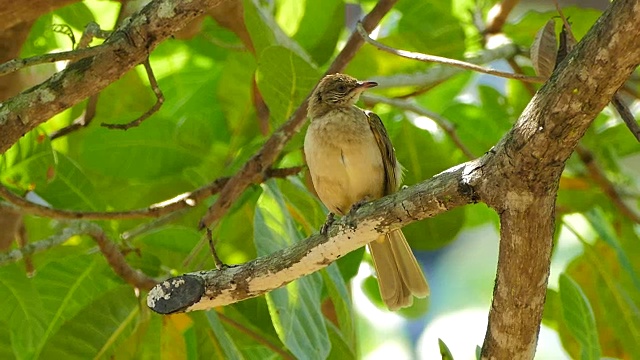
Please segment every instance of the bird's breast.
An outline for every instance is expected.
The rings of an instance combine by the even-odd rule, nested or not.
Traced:
[[[384,169],[380,150],[369,126],[366,115],[356,107],[357,111],[343,111],[331,112],[312,121],[306,134],[304,147],[306,159],[315,189],[322,202],[333,212],[340,214],[346,213],[354,203],[366,198],[373,199],[381,197],[384,189]]]

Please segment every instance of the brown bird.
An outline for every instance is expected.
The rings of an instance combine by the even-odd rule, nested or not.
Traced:
[[[330,211],[328,222],[332,219],[334,213],[344,216],[354,206],[358,207],[362,202],[376,199],[397,191],[402,177],[402,168],[396,158],[394,149],[381,120],[375,113],[361,110],[355,104],[364,90],[378,85],[374,82],[361,82],[350,76],[342,74],[332,74],[324,77],[311,96],[308,107],[308,115],[311,120],[304,142],[304,148],[306,159],[314,187],[320,199]],[[413,296],[421,298],[429,294],[428,284],[402,232],[399,228],[368,244],[378,278],[381,297],[391,311],[413,304]]]

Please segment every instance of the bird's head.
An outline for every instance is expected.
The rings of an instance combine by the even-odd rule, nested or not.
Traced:
[[[354,105],[362,92],[369,88],[377,86],[377,83],[370,81],[360,81],[348,75],[342,74],[332,74],[324,77],[320,82],[309,99],[308,114],[311,119],[321,116],[332,109],[339,107],[346,107]]]

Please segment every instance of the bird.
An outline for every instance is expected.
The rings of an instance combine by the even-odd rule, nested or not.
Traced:
[[[325,233],[336,214],[344,216],[368,201],[374,200],[398,191],[404,170],[396,158],[395,152],[383,123],[377,114],[355,106],[362,92],[378,85],[371,81],[360,81],[349,75],[336,73],[328,75],[321,79],[309,98],[307,114],[310,120],[304,141],[304,154],[314,188],[321,201],[330,211],[321,231]],[[389,310],[396,310],[413,305],[413,297],[423,298],[429,295],[429,285],[401,229],[395,229],[368,244],[377,275],[381,298]]]

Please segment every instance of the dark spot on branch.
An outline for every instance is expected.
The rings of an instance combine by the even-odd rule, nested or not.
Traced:
[[[181,311],[199,301],[205,292],[204,284],[201,278],[191,275],[183,275],[162,282],[156,285],[149,294],[149,298],[153,300],[153,305],[151,309],[161,314],[169,314]]]

